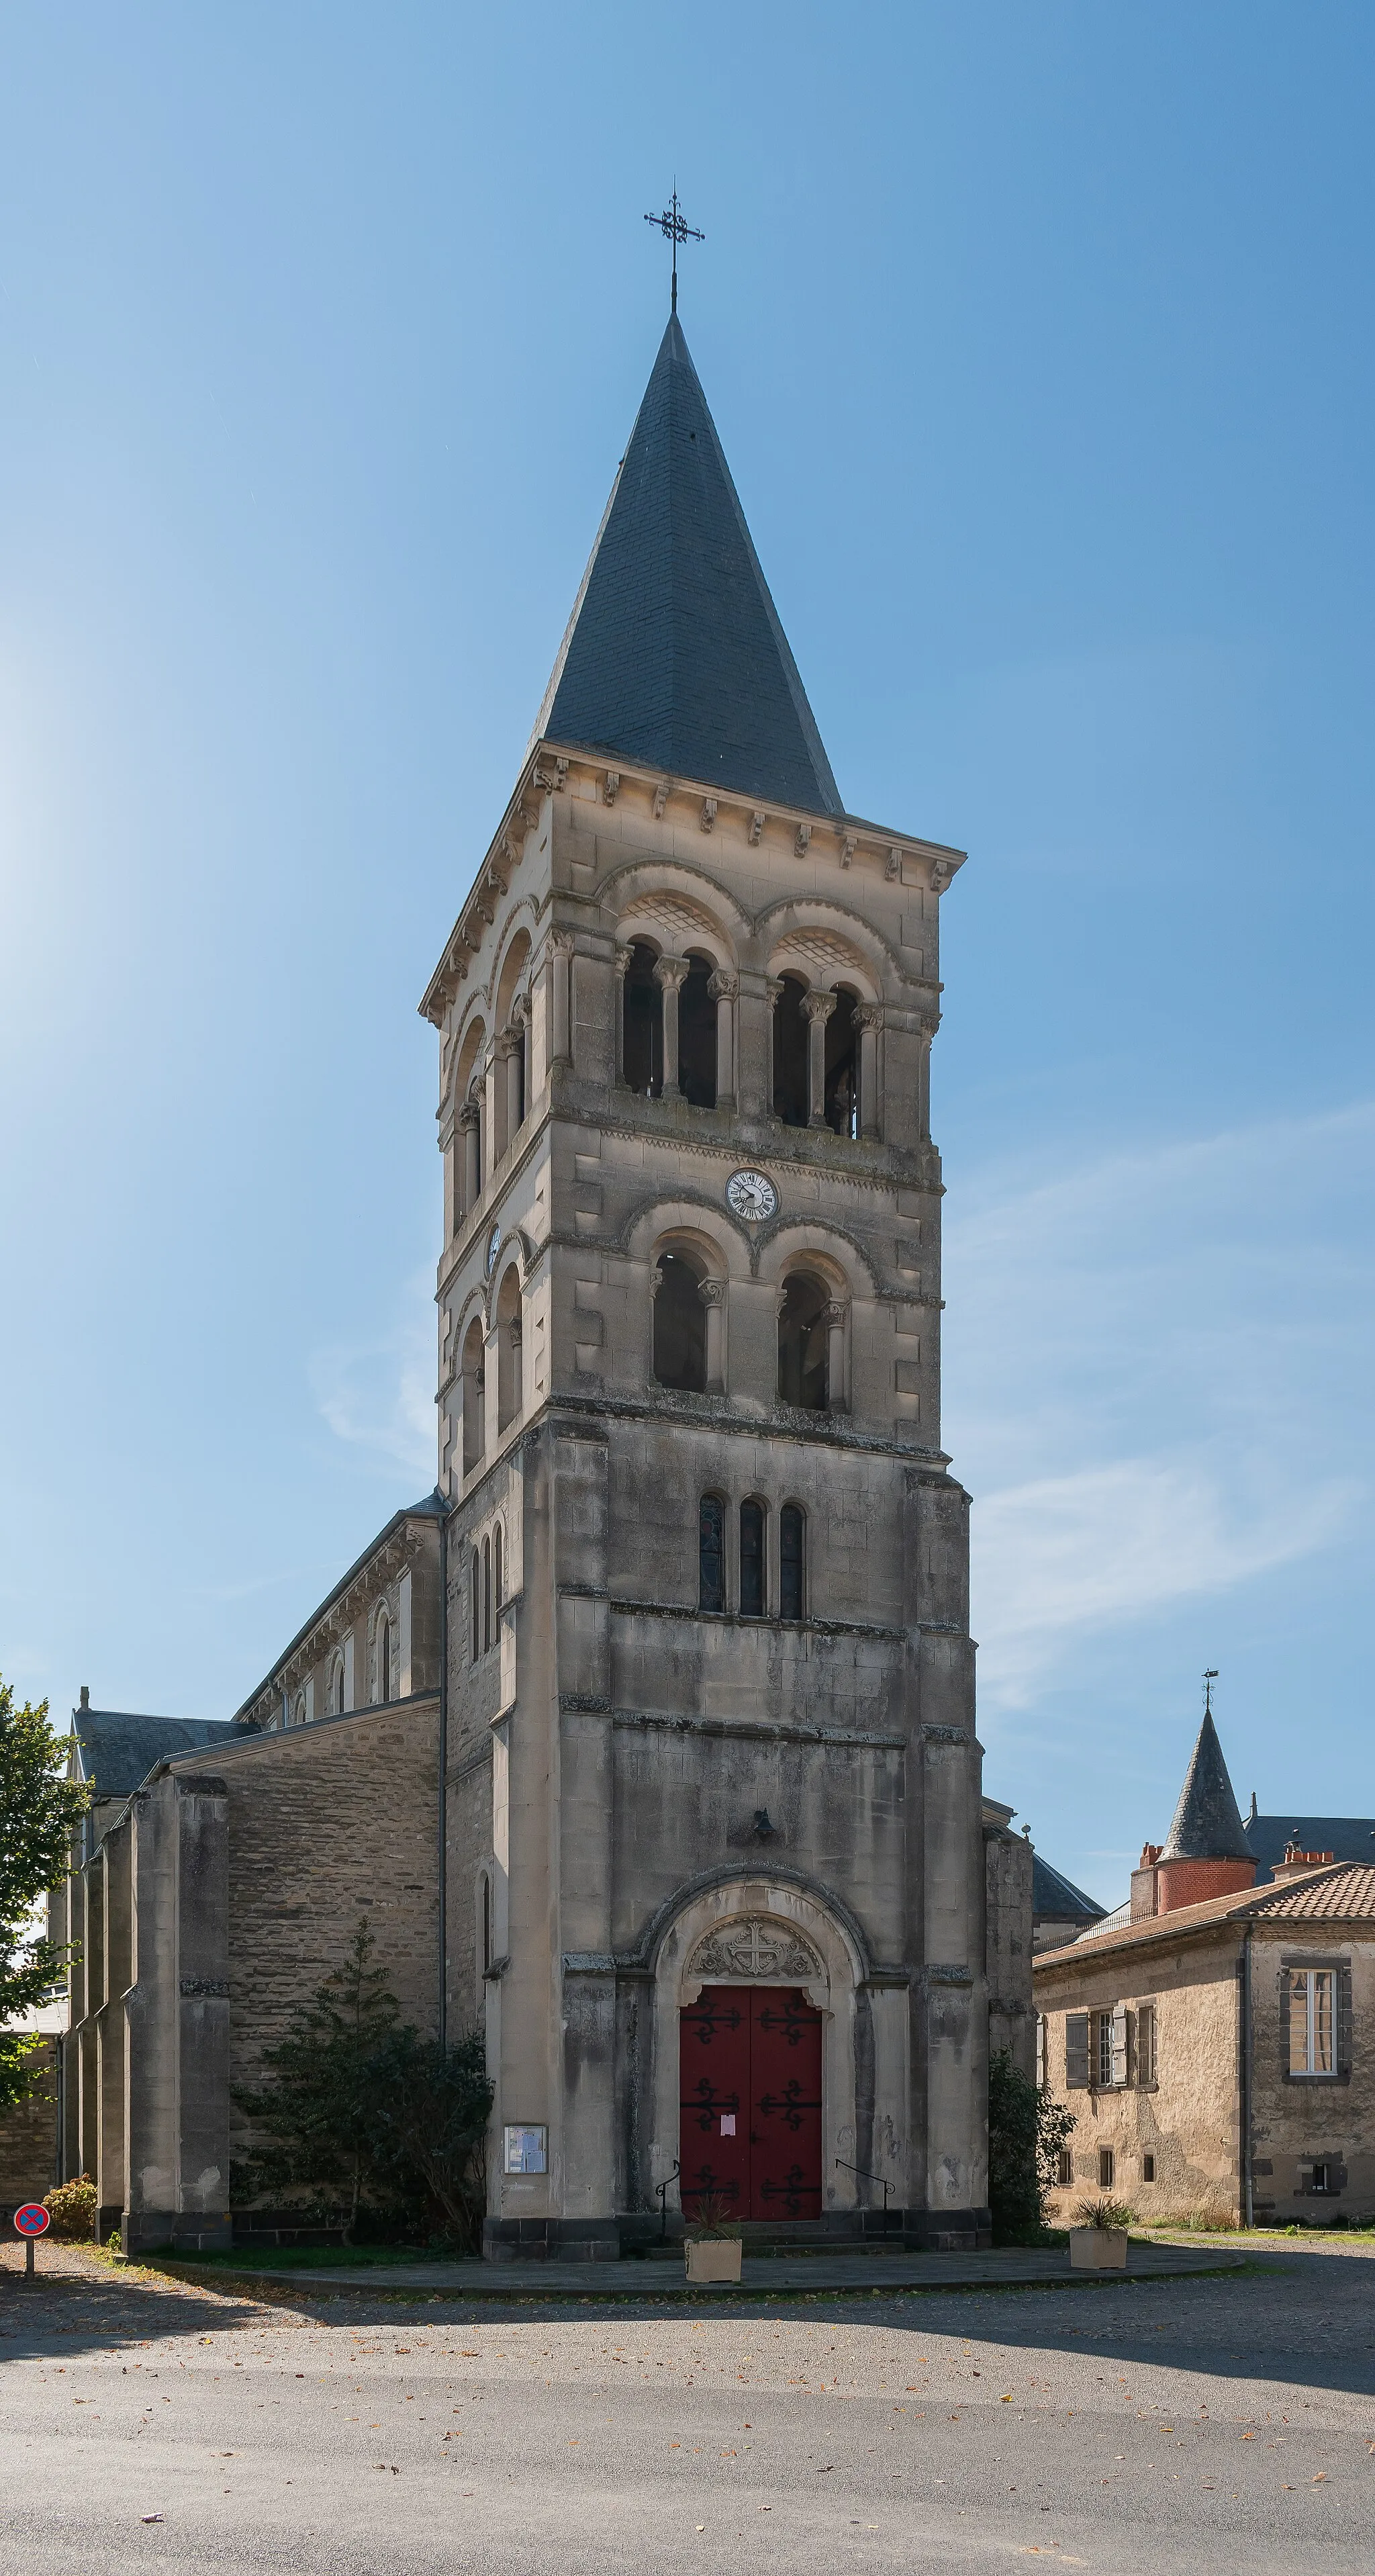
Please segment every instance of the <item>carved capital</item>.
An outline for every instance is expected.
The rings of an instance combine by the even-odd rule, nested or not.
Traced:
[[[571,956],[574,949],[574,942],[572,934],[563,929],[551,929],[548,935],[548,948],[553,955],[561,957]]]
[[[480,1107],[474,1099],[468,1098],[464,1103],[459,1113],[459,1126],[466,1131],[476,1129],[480,1122]]]
[[[782,994],[784,987],[782,979],[767,976],[764,980],[765,993],[770,1011],[774,1008]]]
[[[661,956],[655,963],[653,970],[654,979],[664,991],[678,991],[689,973],[689,961],[684,958]]]
[[[614,969],[618,978],[624,977],[632,960],[633,950],[630,945],[617,943],[614,954]]]
[[[855,1026],[862,1030],[879,1031],[883,1025],[883,1009],[881,1004],[862,1002],[854,1006],[852,1015]]]
[[[828,1329],[843,1326],[848,1315],[848,1306],[843,1301],[832,1300],[823,1309],[822,1318]]]
[[[698,1296],[704,1307],[721,1307],[725,1299],[725,1283],[719,1280],[707,1278],[698,1283]]]
[[[809,1022],[826,1024],[837,1006],[837,994],[813,987],[803,994],[801,1001],[802,1012]]]
[[[710,998],[717,1001],[733,1001],[738,997],[739,979],[735,972],[717,968],[708,979],[708,993]]]

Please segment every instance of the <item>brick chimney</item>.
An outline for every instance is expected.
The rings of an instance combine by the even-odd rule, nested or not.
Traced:
[[[1274,1865],[1272,1875],[1275,1881],[1282,1881],[1299,1876],[1315,1868],[1332,1863],[1335,1857],[1332,1851],[1302,1851],[1292,1841],[1286,1845],[1283,1861]]]

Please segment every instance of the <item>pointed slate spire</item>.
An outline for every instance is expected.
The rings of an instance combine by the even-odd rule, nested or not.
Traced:
[[[1166,1843],[1160,1855],[1162,1860],[1252,1860],[1254,1856],[1247,1841],[1211,1712],[1205,1714]]]
[[[771,803],[832,815],[844,810],[810,706],[769,591],[676,313],[669,320],[541,708],[534,735],[649,766]]]

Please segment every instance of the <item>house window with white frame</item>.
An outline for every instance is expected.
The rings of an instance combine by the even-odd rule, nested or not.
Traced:
[[[1289,2074],[1310,2077],[1334,2077],[1337,2073],[1335,2040],[1336,1972],[1333,1968],[1309,1968],[1290,1971],[1288,2029]]]

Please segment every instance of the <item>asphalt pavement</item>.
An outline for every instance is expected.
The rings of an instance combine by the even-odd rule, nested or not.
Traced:
[[[1032,2556],[1121,2576],[1229,2576],[1248,2557],[1269,2576],[1369,2569],[1375,2554],[1375,2276],[1366,2253],[1280,2247],[1227,2276],[963,2292],[796,2293],[768,2302],[545,2301],[523,2285],[507,2304],[283,2287],[246,2294],[112,2271],[97,2257],[45,2247],[40,2285],[26,2289],[7,2247],[0,2282],[0,2576],[91,2576],[91,2570],[358,2571],[358,2576],[466,2570],[525,2576],[830,2568],[989,2570]]]

